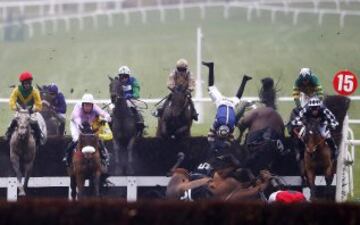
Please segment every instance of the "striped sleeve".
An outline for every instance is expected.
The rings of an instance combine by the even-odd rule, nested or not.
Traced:
[[[304,116],[307,111],[307,108],[306,107],[304,108],[299,112],[298,116],[294,117],[296,118],[292,120],[291,123],[294,126],[299,126],[303,125],[302,120]]]
[[[339,125],[338,120],[337,122],[336,118],[332,112],[327,108],[326,107],[323,111],[325,115],[326,119],[330,124],[330,126],[334,128]]]

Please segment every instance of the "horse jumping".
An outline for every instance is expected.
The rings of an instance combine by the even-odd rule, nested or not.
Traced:
[[[164,110],[161,116],[158,120],[158,125],[156,135],[157,137],[168,138],[176,138],[189,137],[193,119],[192,114],[193,110],[192,108],[191,95],[189,91],[184,87],[186,86],[178,85],[173,89],[170,89],[171,93],[168,98],[164,104]]]
[[[72,199],[76,199],[76,195],[80,199],[84,197],[85,179],[89,179],[91,188],[94,196],[99,196],[100,182],[100,178],[102,173],[101,168],[101,162],[98,137],[91,131],[90,124],[87,128],[82,129],[76,149],[72,157],[72,165],[68,168],[68,172],[70,179],[71,195]],[[78,192],[76,192],[76,187],[77,189]]]
[[[111,101],[115,106],[112,112],[112,131],[114,135],[114,148],[115,160],[116,166],[120,165],[123,169],[123,173],[130,174],[134,174],[133,163],[133,150],[136,139],[138,137],[138,133],[136,125],[136,121],[133,110],[128,104],[133,104],[125,98],[123,87],[120,80],[117,77],[113,78],[109,77],[110,81],[110,85],[109,85]]]
[[[10,141],[10,159],[13,168],[16,174],[17,180],[18,182],[19,196],[23,196],[26,195],[25,190],[26,192],[31,171],[33,167],[33,163],[35,159],[36,151],[36,142],[30,124],[31,116],[27,110],[19,110],[15,118],[18,125],[12,135]],[[21,169],[23,166],[25,180],[24,181],[24,185],[22,185],[22,179],[23,175]]]

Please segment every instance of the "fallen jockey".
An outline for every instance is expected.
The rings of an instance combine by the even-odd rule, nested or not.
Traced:
[[[90,94],[84,94],[80,103],[76,104],[72,113],[71,118],[70,125],[70,129],[72,137],[72,142],[70,142],[65,152],[65,156],[63,160],[66,164],[66,166],[70,166],[71,158],[72,158],[72,154],[77,144],[80,133],[80,127],[85,123],[92,125],[100,116],[104,119],[102,120],[108,122],[110,121],[110,115],[94,103],[94,97]],[[104,157],[106,162],[109,162],[109,156],[106,149],[103,144],[100,143],[100,154],[103,159]]]
[[[295,130],[300,130],[303,125],[303,121],[309,118],[320,118],[320,123],[319,130],[322,137],[323,137],[330,148],[332,153],[332,160],[336,160],[338,153],[338,149],[333,138],[332,138],[330,130],[334,130],[339,124],[334,115],[331,111],[322,104],[321,100],[317,97],[312,97],[306,107],[303,108],[299,113],[291,122],[292,130],[297,129]],[[304,153],[302,149],[300,156],[302,160]],[[300,133],[298,137],[300,141],[300,139]]]
[[[235,110],[236,106],[240,103],[240,99],[236,96],[232,98],[229,98],[222,95],[218,89],[213,83],[214,77],[214,62],[207,63],[203,62],[203,64],[209,68],[209,83],[208,92],[211,99],[215,104],[217,109],[215,120],[210,129],[208,133],[208,140],[210,148],[215,155],[219,155],[223,154],[223,150],[230,147],[234,140],[233,134],[236,122],[236,115]]]
[[[20,108],[20,109],[24,109],[28,110],[31,115],[30,125],[34,133],[35,138],[36,142],[36,146],[44,145],[46,141],[46,126],[44,121],[42,117],[39,112],[42,110],[42,103],[39,91],[35,88],[33,88],[32,83],[33,77],[30,72],[22,72],[19,77],[20,85],[14,88],[11,94],[9,102],[10,108],[11,110],[16,111]],[[5,135],[5,139],[10,141],[11,136],[13,132],[17,126],[17,123],[15,119],[13,119]],[[41,127],[39,123],[41,123]]]

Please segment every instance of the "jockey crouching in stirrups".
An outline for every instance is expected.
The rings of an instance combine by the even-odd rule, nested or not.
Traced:
[[[194,104],[191,98],[191,93],[195,88],[195,81],[192,74],[188,68],[188,63],[186,59],[179,59],[176,63],[176,68],[172,71],[168,77],[167,84],[168,89],[173,90],[178,86],[181,86],[185,88],[189,93],[190,99],[189,99],[191,104],[190,104],[192,112],[192,119],[196,121],[198,120],[198,114],[195,109]],[[164,103],[158,107],[154,113],[152,114],[156,117],[161,117],[164,110],[164,106],[165,108],[168,103],[171,95],[171,92],[167,97],[163,98],[166,99]]]
[[[52,102],[47,102],[43,101],[43,103],[48,104],[48,107],[55,112],[58,120],[59,120],[60,126],[59,128],[60,134],[64,134],[65,129],[66,117],[66,113],[67,107],[66,103],[65,98],[62,92],[60,92],[58,86],[54,83],[50,83],[52,84],[48,85],[48,90],[50,95],[54,97],[53,98]]]
[[[334,140],[331,135],[329,128],[334,131],[339,124],[334,115],[331,111],[322,104],[321,100],[317,97],[312,97],[307,104],[291,122],[292,127],[300,129],[303,124],[303,120],[309,118],[319,118],[321,123],[320,122],[319,130],[322,137],[323,137],[330,148],[332,153],[332,160],[336,160],[338,154],[338,150]],[[302,160],[304,152],[302,150],[301,155]],[[301,137],[301,133],[299,138]]]
[[[110,115],[94,103],[94,99],[93,95],[89,94],[84,94],[82,98],[81,102],[76,104],[72,113],[71,118],[70,125],[70,129],[72,137],[72,142],[70,142],[65,152],[65,156],[63,160],[66,162],[66,166],[70,165],[72,154],[77,144],[80,133],[80,127],[82,127],[82,124],[88,124],[92,126],[95,121],[100,117],[102,117],[102,123],[106,125],[106,122],[110,121]],[[100,153],[101,157],[105,162],[109,163],[109,155],[106,149],[100,139]],[[111,129],[102,129],[102,131],[111,132]]]
[[[121,66],[118,71],[119,80],[121,81],[121,85],[123,86],[123,89],[128,106],[131,110],[134,115],[135,120],[136,122],[137,136],[140,136],[139,137],[143,135],[145,126],[143,117],[136,104],[137,103],[139,98],[140,98],[140,87],[139,83],[135,77],[131,76],[131,70],[126,66]]]
[[[9,102],[10,108],[15,111],[20,107],[22,109],[27,109],[31,115],[31,119],[30,124],[32,129],[33,129],[36,142],[36,146],[38,147],[45,144],[47,134],[46,130],[46,126],[44,120],[39,112],[42,110],[42,104],[41,100],[40,93],[37,89],[33,88],[32,83],[33,77],[30,72],[23,72],[19,77],[20,85],[14,88],[11,94]],[[16,119],[13,119],[5,135],[5,140],[10,140],[12,134],[17,125]]]

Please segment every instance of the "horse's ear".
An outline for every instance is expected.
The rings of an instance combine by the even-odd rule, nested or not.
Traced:
[[[115,79],[109,75],[108,76],[108,77],[111,82]]]

